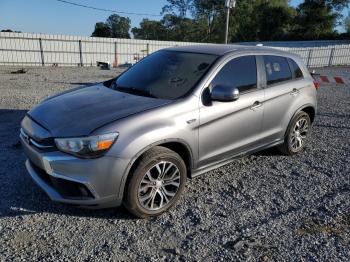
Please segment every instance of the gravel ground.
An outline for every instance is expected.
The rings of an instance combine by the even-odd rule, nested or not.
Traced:
[[[148,261],[159,260],[171,261],[182,260],[190,261],[235,260],[258,261],[350,261],[350,154],[349,150],[350,132],[350,86],[333,86],[321,87],[319,91],[319,108],[309,145],[303,154],[292,157],[283,156],[273,149],[261,152],[216,169],[188,182],[185,194],[173,209],[160,217],[147,220],[136,219],[130,216],[123,207],[103,210],[85,210],[54,203],[31,181],[24,167],[24,157],[18,141],[19,124],[26,111],[46,96],[80,84],[102,81],[116,74],[112,71],[101,71],[95,68],[29,68],[26,74],[9,74],[17,68],[0,67],[0,261],[41,260],[50,261],[65,260],[83,261],[128,260]]]

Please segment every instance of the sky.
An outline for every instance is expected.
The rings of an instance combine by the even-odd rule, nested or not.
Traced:
[[[60,2],[56,0],[0,0],[0,30],[5,29],[10,29],[30,33],[64,34],[71,35],[90,36],[94,29],[95,23],[100,21],[104,22],[111,13],[74,6]],[[100,8],[115,10],[124,12],[143,13],[159,15],[163,6],[166,4],[166,0],[66,0],[68,1]],[[138,26],[141,20],[144,18],[159,20],[161,16],[129,15],[122,16],[129,16],[133,27]],[[295,6],[299,4],[303,0],[292,0],[291,4]]]

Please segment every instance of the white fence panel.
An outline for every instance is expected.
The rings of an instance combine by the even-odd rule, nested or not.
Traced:
[[[345,47],[338,47],[340,48],[335,48],[333,53],[332,62],[333,65],[350,65],[350,52],[349,48]]]
[[[0,32],[0,65],[16,65],[75,66],[96,66],[96,61],[107,62],[114,66],[119,66],[125,64],[133,64],[151,53],[163,48],[175,46],[201,44],[203,43],[165,41],[126,39],[104,38],[41,34],[15,33]],[[264,45],[295,53],[301,56],[305,63],[310,67],[319,67],[335,65],[350,65],[350,41],[292,41],[290,42],[265,42]],[[240,43],[244,45],[253,45],[256,43]]]

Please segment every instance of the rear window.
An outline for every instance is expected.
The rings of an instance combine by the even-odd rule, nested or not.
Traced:
[[[293,72],[294,76],[296,79],[303,78],[303,75],[301,70],[295,61],[291,59],[289,59],[290,64],[292,72]]]
[[[267,85],[270,85],[290,80],[292,79],[292,73],[289,66],[287,59],[283,57],[279,56],[264,56],[264,62],[266,75]]]

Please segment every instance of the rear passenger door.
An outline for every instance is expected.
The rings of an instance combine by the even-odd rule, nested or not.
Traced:
[[[295,110],[293,106],[300,93],[300,90],[303,86],[303,81],[296,81],[303,78],[302,72],[296,63],[292,59],[280,56],[265,55],[258,58],[261,59],[265,78],[264,85],[265,91],[264,116],[262,126],[262,131],[265,143],[272,142],[283,138],[287,126]]]

